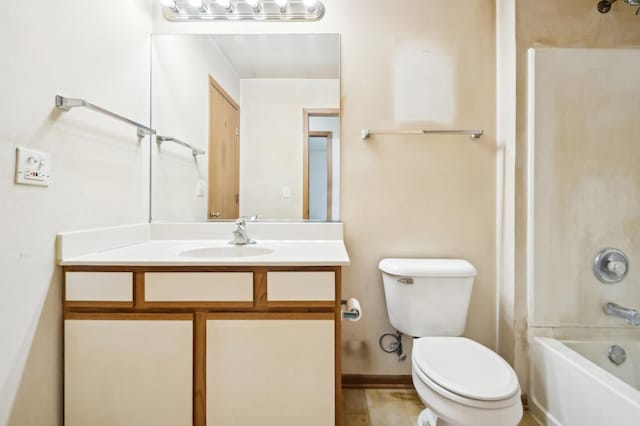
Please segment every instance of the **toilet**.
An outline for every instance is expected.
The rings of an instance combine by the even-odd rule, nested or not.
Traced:
[[[392,325],[400,332],[414,337],[412,355],[412,375],[414,386],[422,401],[428,407],[419,415],[418,426],[472,425],[487,426],[516,426],[522,417],[522,409],[519,384],[516,374],[506,361],[493,351],[474,341],[461,336],[464,332],[474,279],[478,272],[470,262],[458,259],[384,259],[378,264],[382,274],[389,319]]]

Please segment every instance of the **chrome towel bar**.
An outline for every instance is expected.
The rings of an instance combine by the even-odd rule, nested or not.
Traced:
[[[82,99],[72,98],[67,98],[56,94],[55,101],[56,107],[65,111],[68,111],[73,108],[78,107],[84,107],[111,117],[131,125],[137,128],[137,133],[138,137],[143,137],[147,135],[152,135],[156,133],[154,129],[139,123],[86,101]]]
[[[195,147],[187,143],[177,139],[173,137],[163,136],[156,136],[156,142],[159,146],[164,142],[172,142],[185,147],[191,150],[194,158],[198,155],[202,155],[206,154],[206,151]]]
[[[361,135],[362,139],[365,140],[370,139],[372,135],[376,134],[399,135],[413,135],[436,134],[465,135],[469,135],[472,140],[478,140],[484,134],[484,130],[480,129],[476,130],[383,130],[363,129]]]

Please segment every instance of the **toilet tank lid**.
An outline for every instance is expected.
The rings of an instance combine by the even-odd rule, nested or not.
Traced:
[[[420,277],[475,277],[477,274],[475,267],[468,261],[461,259],[414,259],[384,258],[379,263],[379,269],[386,273],[393,275]]]

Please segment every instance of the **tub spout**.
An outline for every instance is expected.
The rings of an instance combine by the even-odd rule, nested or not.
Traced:
[[[607,315],[618,317],[627,320],[630,325],[636,326],[640,326],[640,313],[634,309],[624,307],[614,303],[609,302],[605,306],[604,310]]]

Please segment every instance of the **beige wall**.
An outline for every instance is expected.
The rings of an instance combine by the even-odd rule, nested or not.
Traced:
[[[345,236],[352,263],[344,272],[344,296],[357,296],[363,304],[364,317],[359,323],[344,323],[344,373],[381,374],[409,374],[410,362],[401,363],[378,348],[378,336],[392,330],[388,322],[378,262],[382,257],[462,257],[472,262],[478,269],[466,334],[492,348],[496,348],[496,219],[495,32],[495,2],[487,0],[470,2],[461,7],[459,3],[412,0],[403,2],[401,8],[394,2],[373,2],[366,0],[326,0],[327,14],[321,22],[310,24],[249,23],[245,24],[194,23],[176,24],[166,22],[157,7],[154,13],[154,32],[219,33],[237,32],[340,33],[342,45],[342,217],[345,224]],[[366,143],[360,139],[361,129],[368,128],[484,128],[487,134],[475,144],[463,137],[449,136],[402,137],[398,136],[377,137]]]
[[[344,295],[360,297],[366,314],[360,323],[345,323],[345,373],[409,374],[410,363],[398,363],[394,356],[382,353],[377,346],[378,335],[390,331],[377,263],[384,256],[464,257],[479,269],[466,334],[491,347],[496,346],[495,139],[495,65],[494,2],[482,0],[461,7],[456,3],[409,0],[400,8],[393,2],[325,0],[327,15],[321,22],[310,24],[210,23],[177,24],[165,21],[154,1],[153,31],[195,33],[271,32],[292,33],[341,33],[343,58],[342,210],[352,265],[344,270]],[[1,235],[2,247],[2,351],[0,355],[0,423],[23,426],[61,423],[61,344],[60,277],[54,266],[54,236],[58,231],[145,221],[147,217],[147,172],[144,158],[147,141],[139,144],[132,129],[86,111],[58,112],[51,109],[55,93],[83,97],[144,123],[149,116],[149,0],[100,3],[68,2],[63,5],[44,1],[27,5],[15,4],[2,15],[0,44],[8,59],[2,68],[0,151],[3,202]],[[54,182],[47,190],[12,185],[14,146],[22,144],[54,153]],[[431,128],[483,127],[487,134],[476,144],[460,137],[381,137],[365,143],[358,137],[362,128]]]
[[[527,327],[527,301],[526,228],[527,224],[526,207],[527,143],[526,139],[527,61],[527,49],[533,47],[640,47],[640,18],[634,15],[635,9],[621,2],[616,3],[609,14],[600,14],[596,9],[596,2],[580,0],[541,0],[534,2],[523,0],[516,1],[517,72],[517,86],[516,201],[516,259],[515,292],[516,325],[515,348],[515,365],[521,381],[525,378],[528,366],[526,333]]]
[[[263,219],[302,219],[303,191],[302,179],[303,171],[303,147],[300,143],[303,132],[303,120],[302,109],[307,108],[338,108],[340,104],[340,81],[336,79],[240,79],[240,214],[246,216],[258,215]],[[290,197],[283,197],[283,187],[289,187]]]
[[[24,426],[57,425],[61,423],[62,361],[61,274],[55,266],[55,235],[59,232],[93,227],[145,222],[148,215],[148,137],[139,142],[134,128],[87,110],[58,111],[54,109],[54,95],[59,94],[83,98],[143,123],[149,120],[149,42],[151,1],[147,0],[118,0],[105,2],[65,1],[5,2],[0,19],[0,50],[3,56],[0,72],[0,220],[0,425]],[[49,188],[18,186],[13,183],[15,146],[24,146],[52,153],[53,178]]]

